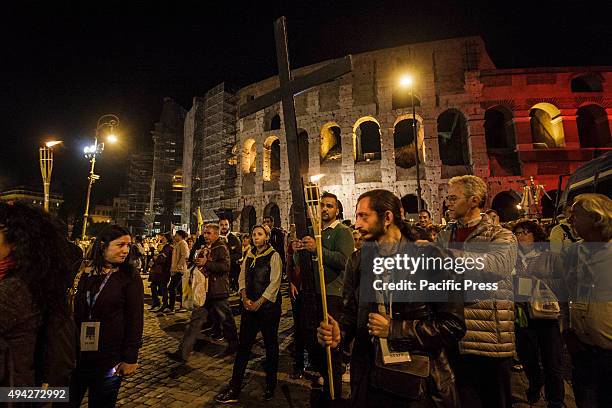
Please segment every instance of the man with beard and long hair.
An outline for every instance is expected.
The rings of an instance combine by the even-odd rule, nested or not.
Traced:
[[[457,407],[459,403],[455,387],[454,376],[447,358],[447,349],[454,346],[464,335],[463,304],[461,292],[445,294],[445,302],[403,301],[393,301],[393,295],[383,291],[375,291],[372,282],[375,276],[364,262],[363,251],[375,251],[377,256],[393,256],[400,253],[414,253],[417,249],[429,257],[441,256],[441,250],[433,246],[418,248],[411,244],[415,240],[401,217],[401,201],[388,190],[372,190],[361,195],[358,200],[356,212],[356,228],[360,231],[365,242],[361,250],[355,251],[346,264],[343,298],[344,308],[340,315],[329,314],[329,322],[321,322],[318,331],[319,344],[334,348],[354,341],[351,359],[351,407],[387,407],[391,406],[418,407],[432,406]],[[430,368],[426,368],[422,377],[398,370],[393,376],[382,374],[390,372],[376,363],[383,343],[380,339],[386,339],[391,347],[409,353],[415,360],[426,361]],[[427,271],[428,280],[452,278],[452,271]],[[397,281],[396,271],[392,271],[386,279]]]

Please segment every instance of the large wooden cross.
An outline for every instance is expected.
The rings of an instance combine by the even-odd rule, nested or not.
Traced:
[[[275,21],[275,38],[279,75],[280,87],[239,107],[239,118],[243,118],[282,100],[284,122],[287,145],[290,185],[293,204],[294,220],[298,237],[302,238],[308,234],[303,185],[303,181],[300,176],[299,161],[292,159],[300,157],[298,150],[298,142],[297,123],[294,102],[294,95],[313,87],[333,80],[352,71],[352,61],[350,55],[332,62],[306,75],[295,78],[292,78],[289,61],[286,28],[286,20],[284,16]]]

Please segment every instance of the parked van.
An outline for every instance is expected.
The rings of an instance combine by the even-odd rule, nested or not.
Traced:
[[[612,198],[612,151],[610,151],[592,160],[580,167],[570,176],[559,202],[558,208],[561,209],[565,203],[571,203],[577,195],[585,193],[598,193],[606,196]]]

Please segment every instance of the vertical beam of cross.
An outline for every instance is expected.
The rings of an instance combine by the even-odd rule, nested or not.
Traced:
[[[295,159],[300,157],[298,146],[297,122],[296,118],[293,92],[291,88],[292,79],[289,60],[286,29],[286,21],[285,17],[281,17],[275,23],[275,36],[277,60],[278,64],[281,95],[283,114],[287,144],[287,154],[290,160],[288,160],[291,192],[293,204],[293,210],[294,220],[298,237],[303,237],[308,234],[303,187],[303,181],[300,176],[300,161]]]

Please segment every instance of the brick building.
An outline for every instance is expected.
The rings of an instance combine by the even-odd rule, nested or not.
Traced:
[[[354,219],[354,209],[358,195],[373,188],[390,189],[400,197],[407,213],[416,213],[416,178],[412,124],[413,119],[409,92],[398,85],[400,75],[409,71],[414,77],[417,134],[424,205],[438,222],[443,213],[448,179],[456,175],[473,174],[485,178],[490,186],[489,206],[498,209],[503,219],[516,218],[516,207],[526,179],[532,176],[554,195],[560,175],[572,173],[575,168],[612,147],[609,120],[612,110],[612,67],[496,69],[480,37],[466,37],[403,46],[353,55],[353,72],[334,81],[308,90],[295,97],[300,157],[302,175],[326,174],[321,181],[322,189],[337,194],[344,206],[344,218]],[[217,208],[232,208],[243,232],[267,214],[275,215],[278,224],[287,228],[290,221],[291,201],[281,103],[237,121],[235,146],[228,158],[228,167],[236,166],[236,197],[223,197],[213,205]],[[241,88],[236,94],[238,106],[279,86],[278,76]],[[294,77],[305,74],[321,66],[324,62],[293,70]],[[543,198],[544,215],[550,215],[552,208],[550,200]]]

